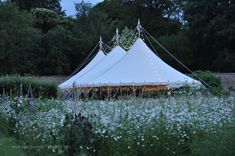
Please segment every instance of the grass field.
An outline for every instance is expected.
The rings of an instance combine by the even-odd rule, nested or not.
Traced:
[[[15,143],[15,139],[14,138],[5,136],[0,130],[0,155],[3,156],[25,156],[25,154],[18,148],[16,147],[20,147]]]

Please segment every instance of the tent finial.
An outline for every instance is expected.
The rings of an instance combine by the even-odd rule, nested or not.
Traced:
[[[116,36],[120,35],[119,34],[119,29],[117,27],[116,32]]]
[[[117,47],[119,44],[119,40],[120,36],[119,33],[119,29],[117,27],[116,32],[116,41]]]
[[[102,36],[100,36],[99,47],[101,51],[103,49],[103,45]]]
[[[139,39],[141,35],[141,24],[140,19],[138,19],[137,27],[138,35]]]

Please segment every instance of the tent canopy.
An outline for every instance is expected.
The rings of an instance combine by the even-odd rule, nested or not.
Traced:
[[[122,57],[124,57],[126,55],[126,51],[121,48],[120,46],[115,46],[117,47],[113,48],[111,52],[106,55],[104,59],[103,59],[89,70],[90,71],[86,73],[74,81],[75,88],[76,87],[83,86],[87,84],[91,81],[92,81],[98,77],[100,77],[104,73],[113,67],[116,63],[120,61]]]
[[[101,60],[105,58],[105,55],[103,51],[101,50],[99,50],[99,51],[93,59],[79,72],[66,81],[59,85],[58,87],[62,89],[73,88],[74,82],[83,75],[90,71],[90,69],[91,69],[98,64]]]
[[[124,86],[131,85],[129,86],[136,85],[134,86],[143,85],[162,85],[166,84],[172,87],[179,87],[185,85],[199,85],[201,83],[187,76],[176,70],[167,64],[163,61],[153,52],[150,49],[144,42],[141,38],[138,38],[132,47],[127,53],[127,54],[115,63],[110,67],[104,70],[100,70],[99,74],[93,75],[87,79],[89,81],[83,81],[83,83],[79,85],[80,87],[111,86]],[[105,59],[108,61],[113,61],[108,59],[108,55]]]

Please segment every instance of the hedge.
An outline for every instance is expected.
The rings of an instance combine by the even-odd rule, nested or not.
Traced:
[[[11,95],[16,95],[18,94],[20,89],[20,85],[22,84],[22,87],[23,95],[27,95],[29,86],[31,84],[33,91],[34,97],[39,98],[39,97],[44,98],[53,98],[57,97],[57,85],[55,82],[51,82],[43,80],[39,80],[34,77],[30,76],[19,76],[16,75],[12,76],[4,76],[0,77],[0,94],[3,94],[4,90],[6,94]]]
[[[207,88],[209,89],[212,94],[217,95],[224,94],[225,92],[220,78],[214,73],[210,71],[203,71],[197,70],[199,71],[195,71],[194,74],[198,76],[197,77],[191,74],[190,76],[195,79],[201,81],[201,83]],[[202,81],[200,80],[204,80]],[[206,85],[205,83],[206,81]]]

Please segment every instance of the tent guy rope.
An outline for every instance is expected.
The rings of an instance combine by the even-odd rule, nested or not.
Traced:
[[[93,53],[100,44],[100,40],[98,43],[88,56],[84,59],[80,65],[67,77],[62,83],[63,83],[69,79],[73,76],[86,64],[95,56],[94,55]],[[93,57],[89,57],[92,56],[93,56]]]
[[[147,35],[155,42],[165,51],[174,59],[179,63],[181,64],[179,65],[181,65],[196,77],[207,86],[210,88],[212,88],[208,83],[203,80],[191,70],[178,59],[172,54],[158,41],[149,33],[142,27],[141,28],[143,31],[144,32],[147,34],[146,37]]]

